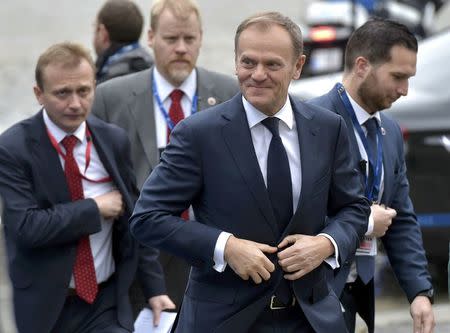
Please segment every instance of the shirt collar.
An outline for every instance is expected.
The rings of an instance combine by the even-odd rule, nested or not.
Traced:
[[[73,133],[68,133],[63,130],[51,120],[47,113],[47,112],[44,108],[43,113],[43,119],[47,129],[50,133],[56,140],[59,144],[67,135],[72,135],[76,136],[79,141],[82,142],[84,141],[86,134],[86,124],[85,120]]]
[[[153,73],[153,80],[156,85],[159,97],[160,97],[161,101],[165,101],[169,96],[171,92],[175,89],[179,89],[183,91],[183,92],[189,99],[192,103],[194,97],[196,93],[196,89],[197,75],[196,70],[192,70],[188,77],[184,81],[179,87],[175,87],[164,78],[160,73],[155,66]]]
[[[363,109],[356,101],[355,102],[348,92],[347,95],[349,99],[354,111],[359,124],[362,125],[370,118],[375,118],[377,121],[379,126],[381,126],[381,121],[380,112],[375,112],[374,114],[370,114]]]
[[[245,98],[242,94],[242,100],[243,104],[246,114],[249,126],[250,129],[258,124],[263,120],[267,118],[268,116],[257,109],[245,99]],[[282,121],[292,130],[294,123],[292,106],[288,97],[284,105],[274,116],[278,118]]]

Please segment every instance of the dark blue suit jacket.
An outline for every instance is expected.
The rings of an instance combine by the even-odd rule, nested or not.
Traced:
[[[93,199],[88,199],[72,202],[59,158],[48,137],[43,119],[42,112],[15,125],[0,135],[0,194],[4,199],[4,212],[2,221],[4,222],[10,274],[13,286],[15,315],[19,332],[49,333],[55,323],[64,304],[72,272],[78,240],[83,236],[99,232],[101,227],[99,211]],[[126,328],[132,328],[133,322],[128,296],[128,289],[135,274],[138,263],[138,247],[129,232],[127,219],[131,214],[137,194],[133,173],[129,156],[129,146],[125,131],[92,117],[87,122],[93,137],[93,142],[101,160],[122,196],[126,207],[126,213],[114,222],[113,235],[113,253],[116,265],[115,280],[117,284],[118,322]],[[161,268],[157,260],[158,250],[148,250],[140,253],[142,262],[147,262],[145,275],[152,294],[157,295],[165,292]]]
[[[381,203],[396,210],[397,214],[386,234],[381,239],[395,274],[410,303],[418,293],[431,288],[431,279],[427,269],[427,261],[423,247],[420,227],[417,221],[409,194],[409,185],[406,173],[403,146],[403,138],[398,124],[386,114],[381,113],[381,125],[384,130],[383,143],[384,191],[381,199]],[[312,104],[321,106],[342,116],[346,123],[349,130],[349,139],[352,147],[354,168],[358,168],[358,164],[361,158],[351,119],[347,112],[335,86],[329,93],[308,102]],[[336,279],[335,290],[339,296],[345,284],[353,258],[349,256]],[[361,172],[361,180],[364,184],[364,176]]]
[[[154,246],[184,258],[193,265],[176,332],[246,332],[273,294],[282,278],[282,272],[274,256],[270,257],[277,267],[270,280],[259,285],[243,280],[228,267],[222,274],[214,270],[213,253],[220,231],[227,231],[238,237],[276,246],[285,235],[292,234],[316,235],[323,232],[333,236],[342,255],[354,252],[367,227],[368,203],[364,197],[357,173],[352,167],[346,129],[342,118],[322,109],[291,99],[298,130],[302,172],[302,182],[300,199],[292,220],[285,230],[279,230],[273,214],[264,181],[258,164],[242,102],[242,95],[238,94],[230,100],[209,110],[194,115],[181,122],[172,133],[170,143],[162,156],[161,162],[145,182],[131,220],[131,229],[134,236],[144,244]],[[346,332],[339,302],[329,283],[333,278],[333,271],[324,262],[315,270],[293,283],[293,289],[300,305],[316,332]],[[177,216],[192,203],[197,221],[184,222]],[[325,226],[326,215],[331,216],[331,222]]]

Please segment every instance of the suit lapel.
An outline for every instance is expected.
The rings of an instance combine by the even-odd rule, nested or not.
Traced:
[[[352,151],[356,151],[358,155],[357,157],[357,161],[360,161],[362,158],[360,154],[359,148],[355,134],[353,124],[351,118],[342,101],[337,90],[336,86],[328,93],[333,104],[333,109],[336,110],[339,115],[343,117],[344,120],[349,131],[349,136],[352,148]]]
[[[111,139],[102,134],[105,130],[104,126],[97,119],[92,117],[88,119],[87,124],[91,132],[94,146],[103,165],[117,188],[122,194],[124,200],[126,200],[126,205],[132,212],[133,206],[131,200],[127,194],[128,192],[126,187],[120,174],[117,163],[115,159],[115,155],[118,152],[115,152],[111,149],[112,145],[110,141]]]
[[[313,184],[315,171],[316,161],[319,158],[317,145],[319,141],[317,137],[320,128],[313,122],[313,114],[309,112],[304,104],[291,99],[291,103],[292,105],[297,128],[299,144],[301,165],[301,190],[299,200],[296,211],[295,210],[293,220],[302,211],[302,207],[308,199],[306,195],[313,192]]]
[[[216,92],[219,90],[219,87],[216,87],[216,82],[209,77],[207,71],[204,69],[198,67],[196,68],[197,74],[197,84],[198,104],[197,111],[201,111],[208,108],[221,103],[225,101],[219,99]]]
[[[39,170],[40,177],[48,192],[51,198],[52,203],[58,203],[71,201],[70,195],[65,178],[65,175],[57,152],[52,145],[47,133],[46,127],[43,120],[43,114],[41,110],[37,115],[33,117],[30,132],[31,143],[32,149],[31,148],[32,155],[36,169]]]
[[[383,192],[381,202],[386,203],[390,202],[390,190],[392,186],[394,179],[394,175],[393,173],[395,168],[394,166],[394,162],[392,159],[393,155],[388,152],[392,151],[390,148],[391,140],[389,140],[389,131],[388,129],[382,137],[383,159]],[[383,119],[383,115],[381,115],[381,125],[383,128]]]
[[[271,206],[270,201],[261,171],[257,159],[251,137],[250,131],[241,99],[243,95],[239,94],[230,101],[231,105],[227,108],[232,111],[223,115],[228,121],[224,127],[222,133],[227,146],[235,161],[237,166],[252,194],[266,221],[272,229],[275,235],[279,234],[278,228]]]
[[[159,157],[156,139],[156,129],[154,112],[158,110],[154,110],[153,95],[152,96],[153,69],[142,72],[140,78],[143,82],[134,86],[139,87],[143,87],[142,89],[133,91],[131,99],[128,104],[128,110],[132,115],[134,119],[136,128],[141,142],[140,143],[151,166],[153,167],[157,165],[159,161]],[[132,144],[140,144],[136,142]]]

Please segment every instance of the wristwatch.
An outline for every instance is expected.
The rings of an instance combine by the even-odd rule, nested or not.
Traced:
[[[434,302],[434,292],[433,288],[429,288],[431,289],[420,292],[415,296],[424,296],[428,297],[432,305]]]

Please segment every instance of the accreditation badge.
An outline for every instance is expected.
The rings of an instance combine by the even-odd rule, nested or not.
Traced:
[[[361,240],[360,245],[356,251],[356,255],[364,255],[373,256],[377,254],[377,241],[375,237],[369,236],[364,236],[362,242]]]

